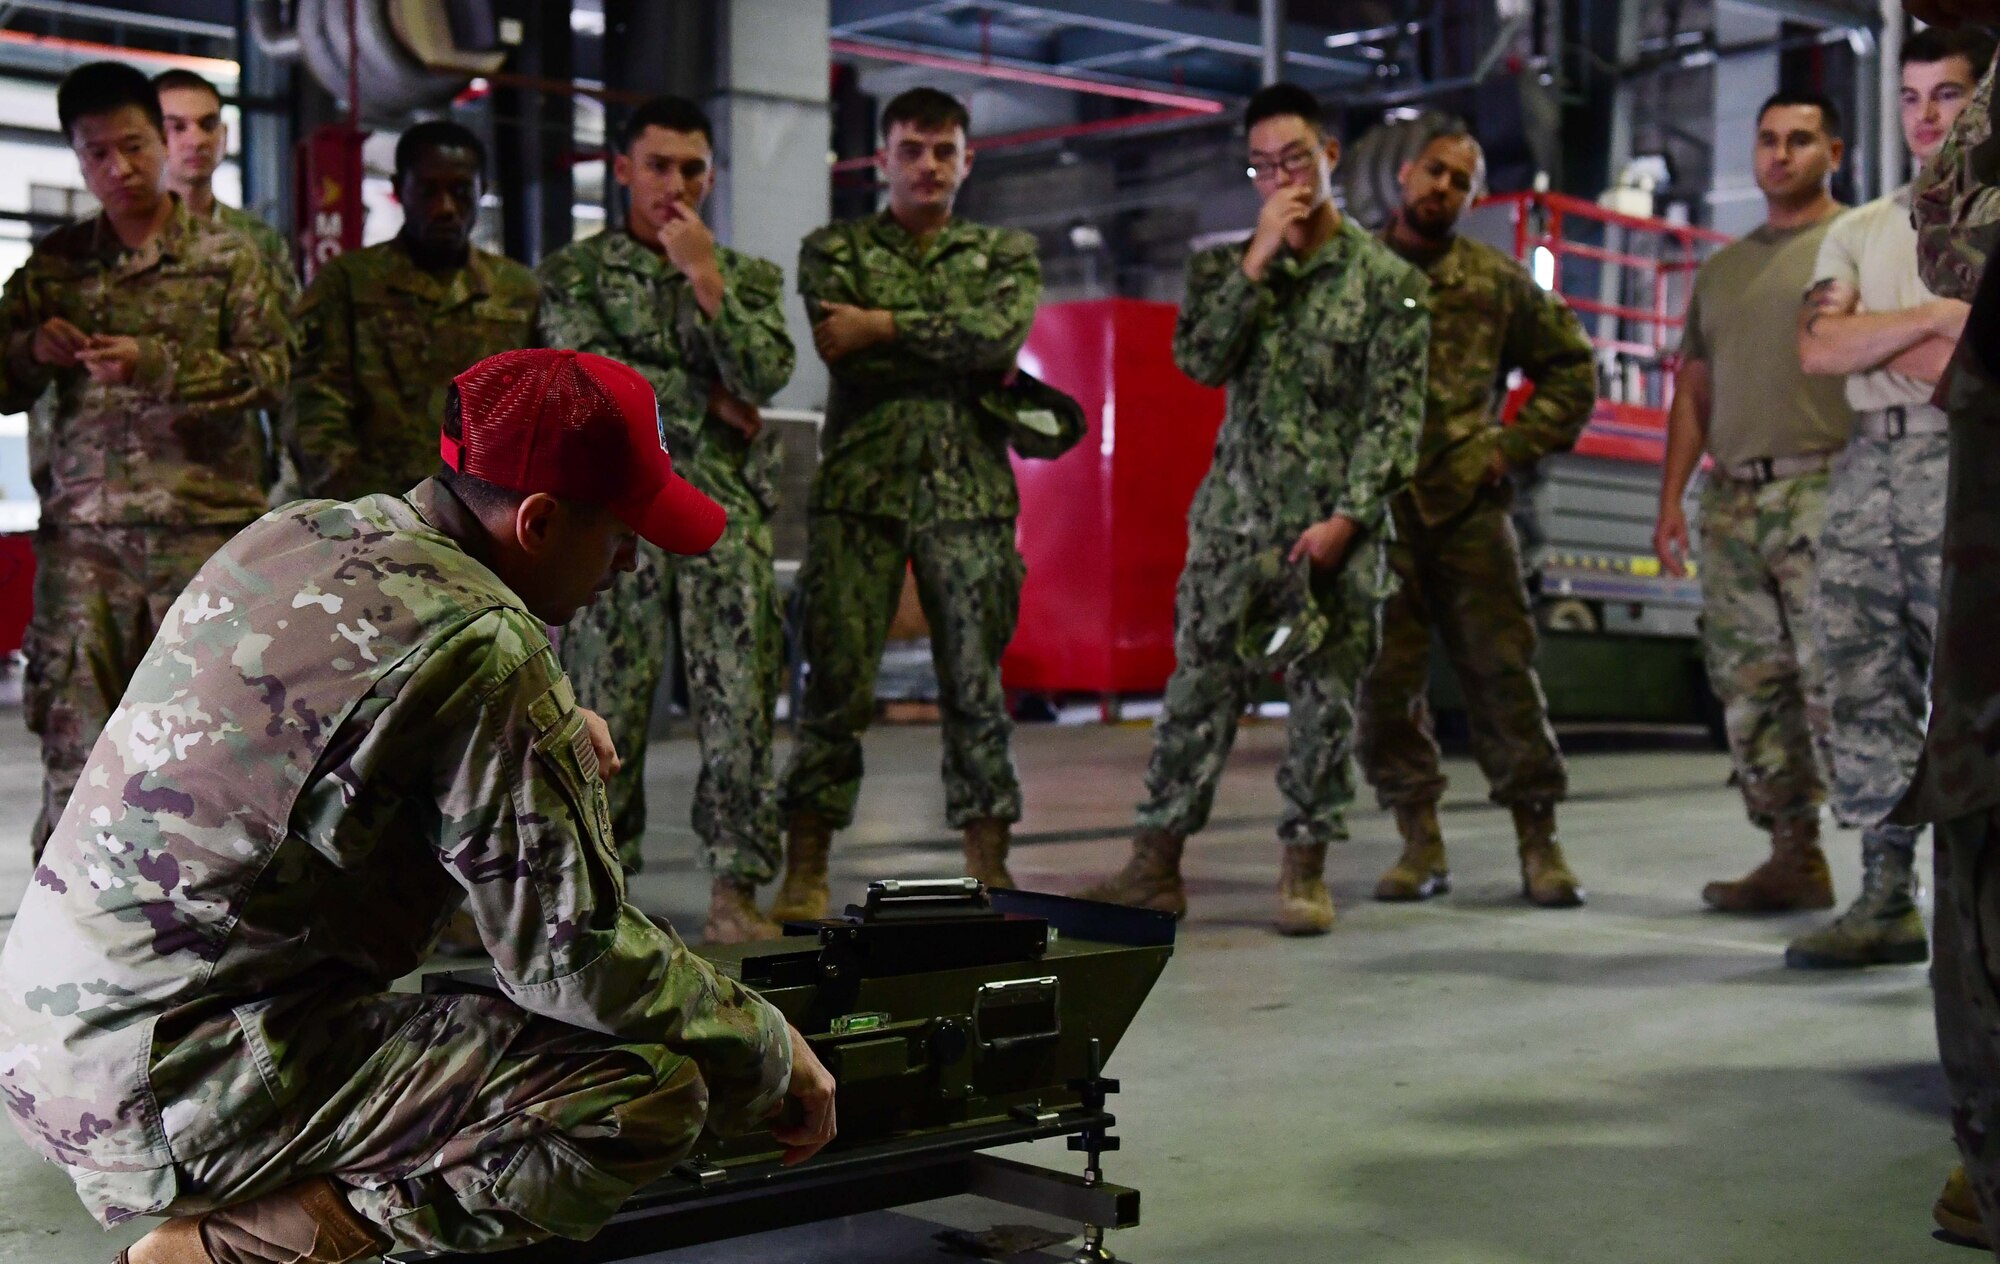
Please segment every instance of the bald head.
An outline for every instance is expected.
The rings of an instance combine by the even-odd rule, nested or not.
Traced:
[[[1485,176],[1485,160],[1482,147],[1469,133],[1443,132],[1432,136],[1415,158],[1403,164],[1397,175],[1403,202],[1400,216],[1404,224],[1418,236],[1438,242],[1449,238],[1465,208],[1483,187]]]

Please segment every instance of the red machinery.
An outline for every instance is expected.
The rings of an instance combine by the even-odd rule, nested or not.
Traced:
[[[1028,565],[1018,631],[1003,661],[1004,682],[1013,689],[1107,694],[1160,691],[1173,666],[1173,597],[1187,548],[1186,512],[1209,466],[1224,407],[1224,392],[1200,387],[1173,367],[1171,345],[1177,308],[1165,303],[1116,299],[1055,304],[1041,308],[1020,360],[1024,368],[1079,399],[1090,421],[1086,437],[1059,461],[1015,461],[1022,502],[1018,540]]]

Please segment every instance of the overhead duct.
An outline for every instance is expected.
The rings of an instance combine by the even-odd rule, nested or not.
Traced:
[[[277,0],[255,0],[250,26],[263,52],[276,59],[297,59],[324,90],[345,102],[354,86],[362,122],[394,127],[404,126],[411,114],[441,110],[468,87],[473,78],[498,73],[506,58],[491,0],[296,0],[287,7]]]

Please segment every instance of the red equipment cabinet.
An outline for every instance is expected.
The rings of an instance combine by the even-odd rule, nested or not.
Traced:
[[[1003,681],[1014,690],[1104,693],[1159,692],[1173,668],[1173,602],[1187,547],[1186,511],[1209,466],[1224,410],[1224,392],[1196,385],[1173,365],[1171,343],[1177,308],[1168,303],[1116,299],[1053,304],[1041,308],[1020,359],[1023,368],[1080,400],[1090,424],[1084,440],[1058,461],[1014,461],[1022,496],[1017,540],[1028,565],[1017,633],[1003,660]]]

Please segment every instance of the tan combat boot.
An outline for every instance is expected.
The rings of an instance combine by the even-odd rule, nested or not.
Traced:
[[[703,933],[704,944],[721,945],[780,938],[783,934],[782,926],[759,913],[756,905],[754,884],[728,876],[718,876],[712,884],[711,903]]]
[[[196,1217],[179,1217],[166,1221],[117,1256],[118,1264],[344,1264],[380,1254],[390,1244],[387,1235],[353,1211],[335,1183],[321,1177]]]
[[[1510,806],[1516,830],[1524,898],[1539,906],[1553,908],[1582,906],[1586,895],[1568,866],[1556,837],[1555,811],[1552,804],[1515,804]]]
[[[963,829],[963,851],[966,875],[978,880],[988,889],[1014,889],[1016,885],[1005,864],[1011,841],[1010,823],[996,818],[981,818],[968,822]]]
[[[780,890],[773,902],[769,917],[775,922],[813,920],[826,917],[830,898],[827,877],[832,829],[823,819],[812,813],[801,812],[792,814],[787,823],[787,867]]]
[[[1326,934],[1336,920],[1334,906],[1323,880],[1323,873],[1327,844],[1288,844],[1284,847],[1275,923],[1280,933],[1289,936],[1309,936]]]
[[[1816,811],[1812,816],[1777,821],[1772,831],[1772,856],[1738,881],[1709,883],[1702,891],[1702,899],[1711,907],[1722,912],[1772,912],[1831,908],[1835,901],[1828,864],[1818,842],[1819,823]]]
[[[1830,923],[1789,943],[1785,955],[1786,966],[1797,969],[1840,969],[1882,964],[1919,964],[1929,959],[1927,937],[1917,902],[1917,880],[1914,871],[1914,835],[1906,837],[1877,828],[1863,832],[1863,889],[1850,906]],[[1885,827],[1896,832],[1902,827]]]
[[[1979,1206],[1961,1163],[1954,1167],[1936,1200],[1932,1209],[1934,1222],[1947,1233],[1967,1245],[1973,1245],[1984,1250],[1991,1250],[1991,1241],[1985,1227]]]
[[[1162,830],[1144,830],[1134,838],[1129,860],[1118,875],[1077,892],[1078,898],[1166,912],[1178,918],[1185,916],[1187,905],[1180,869],[1185,837]]]
[[[1397,826],[1404,843],[1403,851],[1397,861],[1378,881],[1374,894],[1376,900],[1393,902],[1422,900],[1449,892],[1451,888],[1445,850],[1434,802],[1396,805],[1393,810]]]

